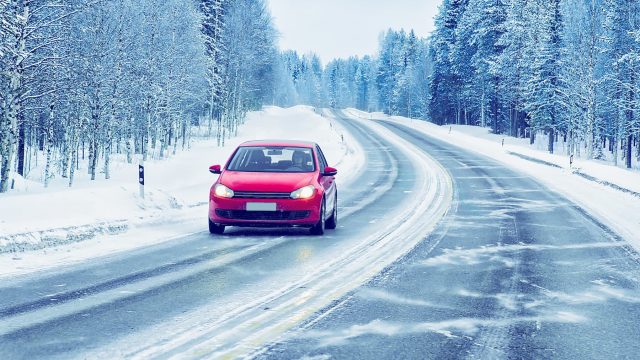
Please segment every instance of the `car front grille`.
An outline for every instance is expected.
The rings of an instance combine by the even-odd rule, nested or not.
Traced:
[[[234,210],[226,210],[216,209],[216,214],[220,217],[232,220],[270,220],[274,221],[281,220],[301,220],[309,217],[311,211],[256,211]]]
[[[290,194],[292,193],[286,192],[260,192],[238,191],[234,191],[234,198],[249,199],[290,199]]]

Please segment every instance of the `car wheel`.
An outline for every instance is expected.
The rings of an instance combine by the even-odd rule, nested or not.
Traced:
[[[311,228],[310,232],[314,235],[322,235],[324,234],[326,218],[325,220],[325,211],[326,213],[325,204],[325,200],[323,199],[321,204],[320,213],[320,218],[318,222],[318,223]]]
[[[325,228],[328,229],[336,229],[338,221],[337,200],[337,194],[334,202],[334,206],[332,214],[326,221],[325,224]]]
[[[209,219],[209,230],[211,234],[223,234],[225,230],[225,226],[216,224],[214,223]]]

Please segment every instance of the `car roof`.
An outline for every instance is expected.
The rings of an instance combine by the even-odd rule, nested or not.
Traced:
[[[313,142],[306,141],[288,140],[256,140],[252,141],[248,141],[241,144],[238,146],[264,146],[268,147],[270,146],[299,147],[312,148],[316,146],[317,144]]]

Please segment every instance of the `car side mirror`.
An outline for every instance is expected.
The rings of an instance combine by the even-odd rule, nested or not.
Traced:
[[[221,166],[219,165],[214,165],[209,167],[209,171],[213,174],[221,174]]]
[[[323,172],[322,175],[325,176],[334,176],[338,173],[337,169],[336,169],[332,167],[326,167]]]

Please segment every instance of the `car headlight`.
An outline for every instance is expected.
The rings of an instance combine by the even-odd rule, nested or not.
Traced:
[[[234,196],[234,192],[230,189],[224,185],[220,184],[216,184],[214,190],[215,195],[219,197],[226,198],[231,198]]]
[[[313,197],[316,191],[314,186],[312,185],[308,185],[292,192],[290,196],[293,199],[307,199]]]

